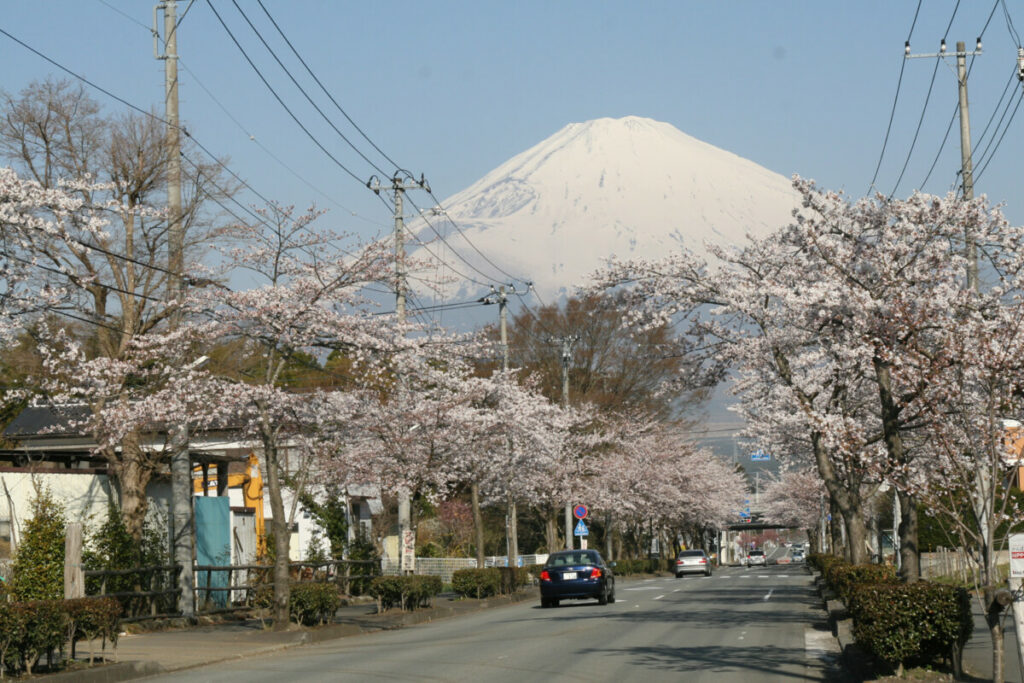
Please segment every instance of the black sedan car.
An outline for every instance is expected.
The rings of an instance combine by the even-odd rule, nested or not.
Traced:
[[[562,599],[597,599],[600,605],[604,605],[615,601],[615,581],[612,569],[615,563],[607,564],[596,550],[568,550],[550,554],[540,575],[541,607],[557,607]]]

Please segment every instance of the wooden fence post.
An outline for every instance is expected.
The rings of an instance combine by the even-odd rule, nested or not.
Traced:
[[[84,597],[85,593],[83,569],[81,564],[82,546],[82,535],[83,527],[81,522],[71,522],[66,526],[65,545],[64,586],[64,599],[72,599]]]

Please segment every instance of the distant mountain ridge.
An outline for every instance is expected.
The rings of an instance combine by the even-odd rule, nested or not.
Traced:
[[[622,258],[656,258],[684,247],[706,255],[705,240],[723,246],[742,246],[748,233],[761,237],[789,222],[799,200],[788,179],[753,162],[693,138],[669,124],[634,116],[617,119],[605,118],[570,124],[540,143],[509,160],[441,204],[486,259],[481,256],[445,221],[432,221],[458,253],[497,282],[508,280],[495,266],[518,278],[532,280],[542,297],[549,301],[581,284],[612,255]],[[471,270],[444,246],[436,243],[430,249],[462,271]],[[451,296],[475,294],[480,288],[472,283],[463,283],[447,292]],[[422,223],[409,226],[425,240],[434,235]],[[484,277],[469,271],[476,280]]]

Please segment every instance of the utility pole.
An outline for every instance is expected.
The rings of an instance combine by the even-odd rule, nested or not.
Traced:
[[[509,357],[510,359],[507,328],[507,306],[508,294],[520,295],[528,292],[516,292],[514,285],[510,284],[508,293],[505,286],[500,286],[498,290],[484,298],[484,303],[489,304],[497,303],[499,307],[499,316],[500,336],[503,356],[502,369],[506,374],[509,369]],[[518,561],[517,508],[515,498],[510,490],[507,497],[506,531],[507,543],[507,554],[509,566],[516,566]],[[511,461],[513,445],[511,435],[508,435],[506,450],[508,460]]]
[[[417,181],[406,172],[396,172],[391,180],[394,204],[394,233],[396,313],[399,325],[404,325],[406,321],[405,265],[403,200],[405,191],[413,189],[423,189],[430,193],[430,188],[423,176]],[[414,570],[415,541],[411,521],[411,493],[402,487],[397,493],[398,499],[399,547],[400,572],[411,574]],[[377,195],[388,188],[381,185],[380,180],[373,175],[365,184]]]
[[[572,346],[579,341],[579,336],[575,334],[557,338],[553,337],[548,340],[551,344],[561,344],[562,382],[562,404],[566,409],[569,405],[569,368],[572,358]],[[564,514],[565,524],[565,548],[570,549],[574,548],[572,514],[572,501],[568,501],[565,506]]]
[[[168,276],[167,297],[170,306],[175,307],[170,323],[173,329],[181,324],[180,304],[184,293],[184,229],[182,217],[180,133],[178,107],[177,36],[176,0],[166,0],[156,6],[154,13],[154,57],[165,62],[165,96],[166,144],[168,156]],[[188,429],[185,423],[171,425],[169,437],[170,444],[172,492],[171,503],[173,562],[181,567],[179,579],[180,594],[179,601],[182,616],[190,619],[194,617],[194,576],[193,571],[194,553],[191,466]],[[159,31],[156,22],[156,15],[162,9],[164,16],[164,51],[159,51]]]

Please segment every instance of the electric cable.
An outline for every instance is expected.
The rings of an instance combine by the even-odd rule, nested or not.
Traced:
[[[268,52],[281,68],[299,91],[324,120],[357,154],[380,174],[386,176],[387,172],[369,158],[340,130],[315,102],[278,57],[276,53],[267,42],[239,5],[237,0],[232,0],[232,3]]]
[[[335,99],[318,78],[303,58],[265,7],[261,0],[257,0],[258,4],[296,57],[324,93],[348,121],[376,151],[397,169],[402,167],[383,151],[362,129],[348,114]]]
[[[908,166],[918,139],[928,106],[933,89],[941,58],[936,58],[935,63],[924,103],[913,138],[901,171],[892,190],[887,197],[891,200],[896,193]]]
[[[888,143],[893,123],[901,88],[902,81],[907,59],[906,61],[905,55],[901,62],[896,91],[891,109],[890,116],[876,168],[869,187],[867,194],[870,194],[875,185]],[[918,17],[922,2],[922,0],[918,0],[917,6],[908,35],[906,44],[909,45]]]
[[[974,176],[975,180],[979,179],[983,174],[991,160],[1000,146],[1014,119],[1024,99],[1024,91],[1022,91],[1018,97],[1016,105],[994,148],[985,162],[981,166],[978,171]]]
[[[208,5],[227,34],[253,70],[285,111],[315,145],[336,165],[353,179],[361,185],[366,185],[361,178],[333,155],[326,148],[305,126],[292,111],[258,68],[241,45],[214,6],[211,0],[207,0]]]

